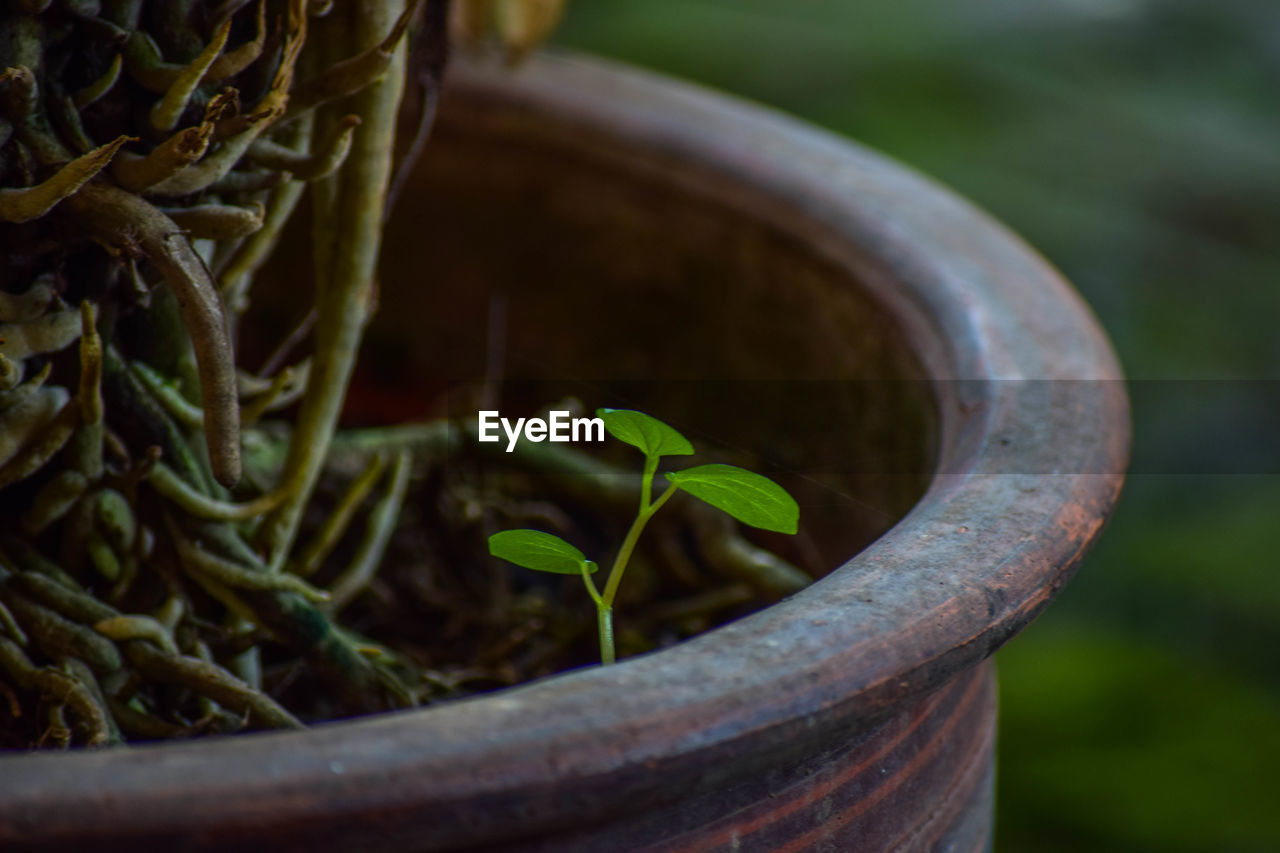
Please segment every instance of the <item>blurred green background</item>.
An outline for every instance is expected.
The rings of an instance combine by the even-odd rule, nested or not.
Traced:
[[[1247,0],[572,0],[558,42],[686,78],[777,107],[855,138],[943,181],[1008,223],[1066,273],[1096,309],[1133,381],[1135,432],[1133,471],[1114,521],[1074,582],[1043,617],[998,655],[1002,680],[997,851],[1278,851],[1280,842],[1280,434],[1280,126],[1280,1]]]

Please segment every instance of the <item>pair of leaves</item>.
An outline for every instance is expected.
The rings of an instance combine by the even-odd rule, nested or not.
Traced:
[[[670,483],[746,524],[766,530],[794,534],[798,528],[799,507],[783,488],[764,476],[727,464],[707,464],[664,474]],[[534,530],[508,530],[489,537],[490,554],[530,569],[561,574],[581,574],[585,566],[588,574],[598,568],[576,547],[554,535]],[[691,455],[694,449],[687,439],[670,426],[646,414],[630,410],[599,409],[596,414],[603,420],[606,431],[619,440],[636,447],[651,461],[667,455]]]
[[[794,534],[798,528],[799,509],[793,498],[781,487],[766,477],[732,465],[707,464],[665,474],[667,480],[681,489],[723,511],[743,523],[766,530]],[[619,440],[637,447],[650,461],[666,455],[691,455],[694,451],[689,441],[674,428],[644,413],[630,410],[598,409],[596,413],[603,421],[606,431]]]

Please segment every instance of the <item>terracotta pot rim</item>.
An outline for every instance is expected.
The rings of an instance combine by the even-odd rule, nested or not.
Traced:
[[[776,113],[683,84],[592,60],[551,55],[512,77],[477,68],[455,73],[453,96],[473,99],[462,121],[495,133],[511,132],[685,185],[796,235],[858,278],[906,327],[935,383],[944,436],[939,474],[913,511],[877,542],[817,584],[774,607],[674,648],[612,667],[577,671],[504,692],[410,712],[318,726],[309,731],[55,755],[0,757],[0,840],[119,832],[111,817],[127,808],[132,832],[174,831],[182,819],[210,830],[283,825],[337,826],[361,808],[390,823],[411,812],[446,813],[451,804],[478,797],[490,811],[485,833],[566,821],[590,808],[623,809],[680,792],[662,792],[656,770],[714,758],[725,772],[749,771],[787,741],[830,726],[865,726],[901,700],[930,691],[981,660],[1033,619],[1068,578],[1107,518],[1119,492],[1128,451],[1128,411],[1117,361],[1089,310],[1051,268],[1002,227],[934,183],[876,154]],[[531,815],[507,800],[513,790],[548,790],[554,784],[564,802]],[[438,838],[461,837],[472,817],[459,816],[443,822]],[[1026,392],[1026,380],[1046,380],[1052,400]]]

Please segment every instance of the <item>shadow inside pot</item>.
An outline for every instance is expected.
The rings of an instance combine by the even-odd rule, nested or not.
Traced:
[[[841,266],[823,257],[820,246],[770,224],[758,214],[715,200],[723,195],[681,180],[677,164],[658,178],[652,164],[619,163],[626,153],[584,143],[582,150],[566,149],[561,138],[542,144],[526,132],[503,134],[456,105],[442,114],[427,150],[389,220],[385,237],[377,313],[368,331],[344,419],[348,425],[380,425],[446,416],[474,426],[479,409],[495,409],[514,420],[576,400],[586,413],[599,406],[640,409],[673,424],[695,442],[701,461],[730,461],[770,475],[798,498],[803,516],[800,538],[764,534],[756,538],[815,575],[823,575],[882,535],[922,497],[935,471],[939,427],[933,389],[899,325]],[[286,329],[298,320],[299,305],[279,298],[312,277],[300,222],[259,284],[245,332]],[[620,465],[635,467],[630,448],[608,447]]]

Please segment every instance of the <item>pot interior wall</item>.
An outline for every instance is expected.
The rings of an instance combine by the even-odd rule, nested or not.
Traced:
[[[368,334],[346,416],[350,423],[382,423],[448,415],[474,424],[478,408],[496,408],[506,417],[523,417],[572,396],[589,409],[606,406],[642,409],[671,423],[693,439],[705,462],[717,457],[756,468],[782,482],[801,502],[804,536],[790,555],[822,573],[890,528],[923,494],[934,468],[938,429],[932,390],[897,324],[850,276],[806,241],[802,225],[786,232],[701,195],[691,184],[664,180],[619,164],[607,145],[561,145],[546,137],[476,120],[475,108],[460,98],[446,99],[433,138],[389,220],[384,246],[379,310]],[[309,279],[300,237],[280,253],[292,263],[275,265],[255,294],[255,316],[276,332],[297,321],[297,307],[273,304],[273,296]],[[502,352],[495,405],[481,405],[484,376],[498,351]]]

